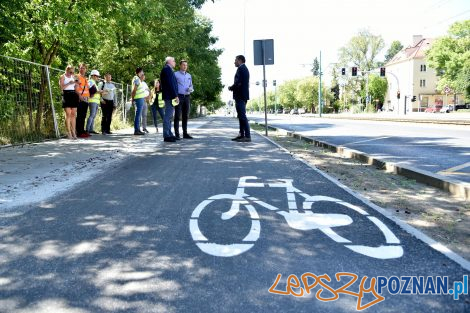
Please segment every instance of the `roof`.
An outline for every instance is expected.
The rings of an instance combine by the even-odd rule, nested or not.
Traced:
[[[419,41],[414,45],[406,47],[396,54],[385,66],[390,66],[390,65],[407,61],[414,59],[420,59],[425,58],[425,53],[431,46],[435,39],[428,38],[424,38]]]

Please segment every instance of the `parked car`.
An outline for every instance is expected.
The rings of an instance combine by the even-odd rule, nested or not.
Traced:
[[[295,108],[291,110],[290,113],[291,114],[299,114],[299,112],[297,108]]]
[[[424,112],[427,113],[435,113],[440,112],[440,111],[442,107],[442,105],[437,105],[435,106],[426,108]]]
[[[282,114],[283,113],[283,109],[282,108],[278,108],[280,109],[277,109],[277,113],[279,114]]]
[[[306,112],[307,111],[303,108],[300,108],[298,111],[299,114],[305,114]]]
[[[283,112],[285,114],[289,114],[290,110],[288,109],[284,109]]]
[[[455,109],[456,111],[460,109],[470,109],[470,103],[465,103],[467,104],[459,104],[455,105]]]
[[[453,111],[454,111],[454,107],[451,105],[446,105],[442,107],[439,112],[442,113],[449,113]]]

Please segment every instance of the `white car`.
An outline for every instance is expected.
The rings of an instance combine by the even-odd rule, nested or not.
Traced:
[[[449,113],[453,111],[454,109],[452,105],[447,105],[443,106],[440,110],[440,113]]]

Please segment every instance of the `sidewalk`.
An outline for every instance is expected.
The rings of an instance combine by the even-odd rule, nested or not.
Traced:
[[[155,133],[155,127],[149,127],[150,134],[143,136],[133,136],[133,129],[127,129],[116,131],[111,135],[94,135],[87,139],[70,140],[66,139],[26,145],[0,148],[0,217],[14,207],[28,205],[40,202],[59,193],[74,191],[70,188],[76,184],[89,180],[129,157],[155,151],[155,149],[163,144],[162,130],[159,126],[159,133]],[[209,118],[192,119],[188,124],[190,134],[192,129],[199,128],[210,120]]]

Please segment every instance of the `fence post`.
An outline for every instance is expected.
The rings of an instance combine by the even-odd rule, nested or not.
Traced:
[[[122,82],[121,87],[122,92],[121,95],[121,99],[122,99],[121,103],[122,117],[122,121],[125,122],[126,120],[125,106],[125,102],[126,98],[125,100],[124,89],[124,85]]]
[[[50,80],[49,70],[49,66],[45,66],[46,70],[47,79],[48,83],[49,92],[50,96],[51,106],[53,118],[54,126],[57,138],[60,138],[60,135],[57,122],[57,118],[55,113],[55,109],[54,105],[52,92]]]

